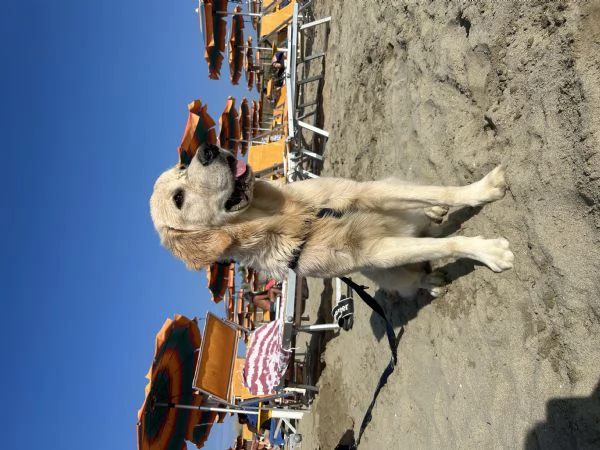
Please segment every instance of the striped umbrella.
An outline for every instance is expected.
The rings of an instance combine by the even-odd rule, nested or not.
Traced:
[[[239,118],[241,134],[242,138],[241,147],[241,154],[246,155],[248,148],[251,135],[251,119],[250,112],[247,99],[244,97],[240,105],[239,114]]]
[[[219,137],[219,146],[230,151],[237,157],[238,150],[240,146],[241,134],[238,112],[235,107],[235,97],[229,96],[224,110],[219,119],[220,128]]]
[[[178,149],[179,157],[179,164],[188,165],[195,154],[197,149],[201,144],[206,143],[216,144],[216,133],[214,129],[215,123],[206,110],[208,105],[202,105],[201,100],[195,100],[188,105],[188,117],[181,142]]]
[[[252,36],[248,36],[246,43],[245,56],[245,72],[248,90],[251,91],[254,84],[255,69],[254,64],[252,42]]]
[[[231,24],[229,43],[229,56],[230,78],[232,84],[237,85],[239,81],[244,63],[244,34],[243,36],[244,22],[243,17],[241,14],[241,8],[239,5],[234,8]]]
[[[228,291],[230,278],[234,277],[234,263],[212,263],[207,270],[207,278],[209,291],[211,292],[211,298],[214,303],[220,303],[224,298]]]
[[[138,412],[137,435],[138,450],[182,450],[186,448],[185,439],[192,442],[201,449],[207,439],[217,413],[174,408],[173,404],[183,404],[193,406],[200,406],[204,397],[194,394],[192,387],[201,339],[200,333],[196,322],[180,315],[175,315],[173,320],[167,319],[156,337],[155,352],[153,362],[147,376],[149,382],[145,389],[146,395],[143,405]]]
[[[210,79],[219,79],[223,58],[223,53],[225,49],[226,27],[227,26],[225,18],[227,15],[228,0],[199,0],[199,12],[201,16],[201,22],[203,25],[203,32],[205,40],[205,59],[208,65]]]
[[[246,362],[243,371],[243,383],[253,395],[270,395],[275,393],[275,388],[280,384],[280,380],[285,374],[289,360],[290,353],[285,351],[282,346],[282,334],[283,322],[279,319],[255,329],[246,354]]]

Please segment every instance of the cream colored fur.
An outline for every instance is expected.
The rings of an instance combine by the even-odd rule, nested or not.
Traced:
[[[162,243],[191,268],[198,270],[213,262],[231,259],[276,276],[285,276],[295,249],[302,247],[296,270],[298,274],[313,277],[334,277],[360,271],[380,284],[384,289],[397,291],[404,295],[411,295],[419,288],[425,288],[435,295],[441,294],[442,277],[437,273],[425,274],[420,263],[446,257],[469,258],[481,262],[497,273],[513,266],[513,255],[506,240],[459,236],[443,238],[425,237],[432,222],[440,222],[450,207],[476,206],[503,198],[506,186],[503,168],[499,166],[479,181],[467,186],[447,187],[413,185],[393,179],[381,181],[363,182],[334,178],[319,178],[287,184],[254,179],[248,167],[248,180],[240,210],[226,211],[225,204],[235,191],[235,177],[229,162],[231,154],[219,148],[219,155],[209,164],[204,166],[196,156],[187,168],[172,168],[158,177],[150,203],[152,217]],[[342,216],[317,218],[317,214],[323,207],[345,212]],[[178,209],[173,195],[183,192],[184,199],[182,207]]]

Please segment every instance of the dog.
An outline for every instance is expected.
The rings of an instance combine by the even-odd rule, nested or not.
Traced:
[[[422,186],[394,179],[366,182],[324,177],[284,184],[255,178],[252,169],[244,161],[236,160],[231,153],[214,145],[202,144],[188,165],[179,165],[164,172],[156,181],[150,201],[151,216],[164,246],[194,270],[199,270],[214,262],[231,260],[281,278],[291,269],[301,276],[328,278],[342,276],[359,271],[388,291],[396,291],[402,296],[411,296],[422,287],[436,297],[443,292],[444,277],[438,272],[426,273],[423,263],[445,257],[468,258],[481,262],[497,273],[512,268],[514,256],[506,239],[456,236],[443,238],[427,237],[433,225],[442,221],[449,207],[477,206],[501,199],[506,189],[504,170],[500,165],[474,184],[457,187]]]

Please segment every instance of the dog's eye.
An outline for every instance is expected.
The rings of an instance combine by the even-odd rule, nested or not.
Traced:
[[[184,201],[184,191],[180,189],[181,190],[177,190],[173,196],[173,200],[177,209],[181,209],[183,205]]]

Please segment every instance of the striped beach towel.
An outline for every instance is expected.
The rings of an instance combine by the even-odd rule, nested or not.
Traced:
[[[252,340],[247,350],[245,366],[243,372],[243,383],[253,395],[270,395],[274,393],[286,371],[289,360],[290,353],[285,351],[282,347],[282,330],[283,324],[282,320],[276,320],[260,327],[256,329],[252,335]]]

